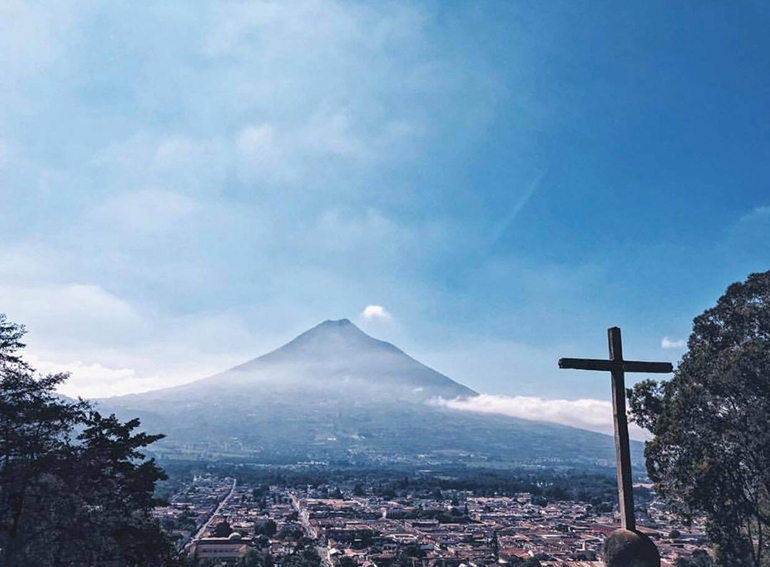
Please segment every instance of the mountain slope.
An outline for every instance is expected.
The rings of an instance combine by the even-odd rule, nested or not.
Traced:
[[[615,456],[611,437],[558,425],[497,416],[468,413],[431,405],[430,400],[437,397],[449,398],[477,395],[474,391],[425,366],[391,344],[374,339],[346,319],[321,323],[278,349],[216,375],[183,386],[102,400],[99,405],[124,417],[139,416],[148,430],[165,432],[168,436],[161,448],[169,454],[211,457],[240,457],[258,460],[346,459],[361,462],[490,461],[519,462],[611,462]]]
[[[440,396],[446,398],[476,395],[474,391],[420,363],[393,345],[370,337],[347,319],[326,321],[300,335],[285,345],[269,353],[218,374],[186,385],[109,399],[120,404],[135,403],[141,406],[146,400],[180,401],[185,402],[204,393],[218,397],[232,393],[242,393],[247,390],[253,395],[270,396],[295,392],[335,395],[345,392],[355,392],[357,397],[373,398],[375,402],[395,399],[417,402]]]

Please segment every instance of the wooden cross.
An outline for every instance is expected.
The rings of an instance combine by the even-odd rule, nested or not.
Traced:
[[[617,327],[608,328],[609,360],[595,359],[561,358],[558,363],[560,368],[602,371],[610,371],[612,378],[612,393],[618,486],[618,497],[622,528],[632,531],[636,529],[634,514],[633,492],[631,462],[625,399],[624,372],[649,373],[673,373],[673,364],[666,362],[645,362],[624,360],[622,352],[621,330]]]

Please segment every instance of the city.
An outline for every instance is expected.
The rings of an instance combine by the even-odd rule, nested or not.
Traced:
[[[383,489],[380,482],[367,486],[354,481],[337,485],[283,486],[254,483],[238,483],[232,478],[203,474],[182,485],[166,506],[156,508],[153,513],[185,550],[206,564],[217,565],[268,557],[278,562],[284,557],[300,554],[309,562],[328,567],[445,566],[505,564],[559,567],[599,567],[603,542],[618,526],[617,512],[597,513],[590,504],[566,500],[546,502],[531,493],[523,492],[508,496],[478,496],[478,490],[430,489],[423,483],[411,485],[408,477],[400,481],[401,490]],[[637,509],[643,531],[656,541],[664,567],[708,545],[701,525],[685,528],[654,499],[643,510]]]

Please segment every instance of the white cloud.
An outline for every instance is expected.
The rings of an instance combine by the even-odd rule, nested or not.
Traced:
[[[390,313],[383,307],[379,305],[367,305],[362,313],[363,317],[367,319],[391,319]]]
[[[173,386],[211,375],[269,351],[297,334],[300,329],[293,328],[277,336],[275,329],[267,330],[249,328],[249,322],[257,319],[247,306],[234,311],[197,311],[181,314],[156,309],[93,284],[77,283],[64,284],[14,285],[0,283],[0,313],[6,313],[10,320],[25,324],[30,332],[23,341],[29,345],[23,356],[41,372],[71,372],[71,377],[60,390],[67,395],[94,398]]]
[[[6,165],[11,163],[11,150],[9,146],[8,142],[0,138],[0,169],[4,168]]]
[[[170,191],[160,190],[141,190],[135,192],[123,193],[106,201],[96,209],[96,215],[99,219],[108,223],[113,227],[119,227],[127,230],[153,233],[171,228],[198,209],[197,203],[192,199],[182,194]]]
[[[56,258],[40,246],[23,244],[0,249],[0,276],[5,283],[17,278],[24,280],[35,280],[51,276],[59,266]]]
[[[63,362],[55,362],[38,358],[33,355],[26,357],[37,371],[43,374],[65,372],[70,374],[70,378],[59,388],[60,392],[71,397],[86,396],[94,398],[111,396],[144,391],[158,388],[161,384],[158,376],[138,376],[136,370],[129,368],[111,368],[98,363],[85,363],[81,361]]]
[[[664,336],[661,341],[661,348],[666,349],[678,349],[686,347],[686,341],[683,339],[672,339],[667,336]]]
[[[264,124],[259,126],[251,126],[246,128],[239,134],[237,142],[238,149],[247,156],[252,157],[257,157],[268,153],[272,151],[274,144],[274,132],[273,127],[268,124]]]
[[[739,223],[748,223],[760,218],[766,219],[770,218],[770,206],[760,206],[755,208],[752,212],[740,218]]]
[[[765,270],[766,263],[761,260],[767,257],[770,252],[770,240],[766,237],[770,229],[770,206],[764,205],[755,208],[750,212],[741,217],[737,223],[728,230],[726,237],[721,244],[722,251],[731,262],[739,262],[742,267],[741,273]]]
[[[7,71],[15,72],[23,76],[39,73],[63,56],[58,46],[61,40],[75,23],[77,8],[73,8],[62,2],[52,2],[43,7],[18,0],[6,0],[0,4],[0,67]]]
[[[60,337],[63,343],[72,344],[87,342],[98,342],[133,339],[147,332],[148,322],[134,307],[124,300],[97,285],[78,283],[63,284],[27,285],[0,285],[1,310],[7,313],[9,319],[23,323],[40,334],[53,334]]]
[[[459,398],[448,400],[440,398],[432,400],[431,403],[458,410],[482,413],[500,414],[523,419],[550,422],[613,435],[612,405],[609,401],[593,399],[566,400],[562,399],[551,400],[538,397],[512,396],[482,394],[471,398]],[[632,438],[642,440],[649,437],[644,430],[633,424],[629,424],[629,433]]]

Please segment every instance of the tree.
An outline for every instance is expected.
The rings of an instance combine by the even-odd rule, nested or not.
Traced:
[[[230,524],[225,520],[216,525],[212,533],[213,537],[227,537],[233,533],[233,530]]]
[[[163,470],[158,467],[152,459],[148,460],[139,450],[163,437],[134,431],[140,426],[138,418],[122,423],[113,415],[104,418],[99,412],[90,410],[78,425],[83,428],[78,438],[79,443],[71,451],[74,460],[68,468],[58,471],[70,494],[64,501],[70,511],[75,503],[75,510],[98,511],[82,517],[78,526],[71,526],[63,531],[58,546],[67,548],[63,540],[78,541],[81,551],[88,551],[98,565],[106,558],[116,554],[125,565],[159,565],[171,562],[174,555],[172,546],[151,515],[152,508],[160,503],[153,496],[156,483],[167,478]]]
[[[20,356],[24,327],[7,321],[0,313],[0,565],[7,567],[22,565],[64,565],[157,566],[174,564],[176,560],[173,544],[151,516],[155,483],[166,476],[153,460],[146,460],[139,450],[161,437],[133,432],[140,425],[137,419],[123,424],[113,416],[104,418],[86,402],[68,400],[56,394],[55,388],[68,378],[66,374],[39,376]]]
[[[770,565],[770,429],[767,424],[770,413],[770,272],[751,274],[745,282],[732,284],[714,307],[695,318],[688,348],[671,380],[660,383],[650,380],[639,383],[629,394],[630,408],[634,420],[655,435],[645,448],[647,470],[659,494],[686,520],[704,515],[709,537],[715,545],[715,565],[735,567]]]
[[[281,556],[277,561],[278,567],[319,567],[322,561],[315,548],[313,541],[305,538],[301,538],[294,552],[288,555]]]
[[[270,554],[256,550],[249,550],[243,557],[239,559],[237,563],[238,567],[274,567],[274,560]]]
[[[4,565],[13,565],[23,561],[26,547],[38,536],[36,527],[30,532],[35,519],[46,525],[46,517],[35,518],[41,510],[36,504],[46,489],[52,488],[55,479],[48,479],[46,472],[59,463],[53,456],[63,456],[69,445],[69,437],[73,427],[83,416],[88,407],[82,403],[70,403],[57,397],[53,390],[67,378],[62,374],[36,377],[31,367],[23,361],[18,353],[25,345],[20,341],[26,331],[23,326],[8,322],[4,314],[0,314],[0,562]]]
[[[412,567],[415,563],[419,563],[419,560],[425,557],[426,553],[418,543],[410,543],[400,549],[395,559],[394,564],[400,567]]]
[[[678,557],[675,563],[675,567],[712,567],[713,565],[712,559],[708,552],[701,549],[699,549],[694,551],[690,557]]]
[[[275,521],[271,519],[266,520],[268,521],[255,523],[255,534],[262,534],[272,538],[276,534],[277,530],[277,525]]]

